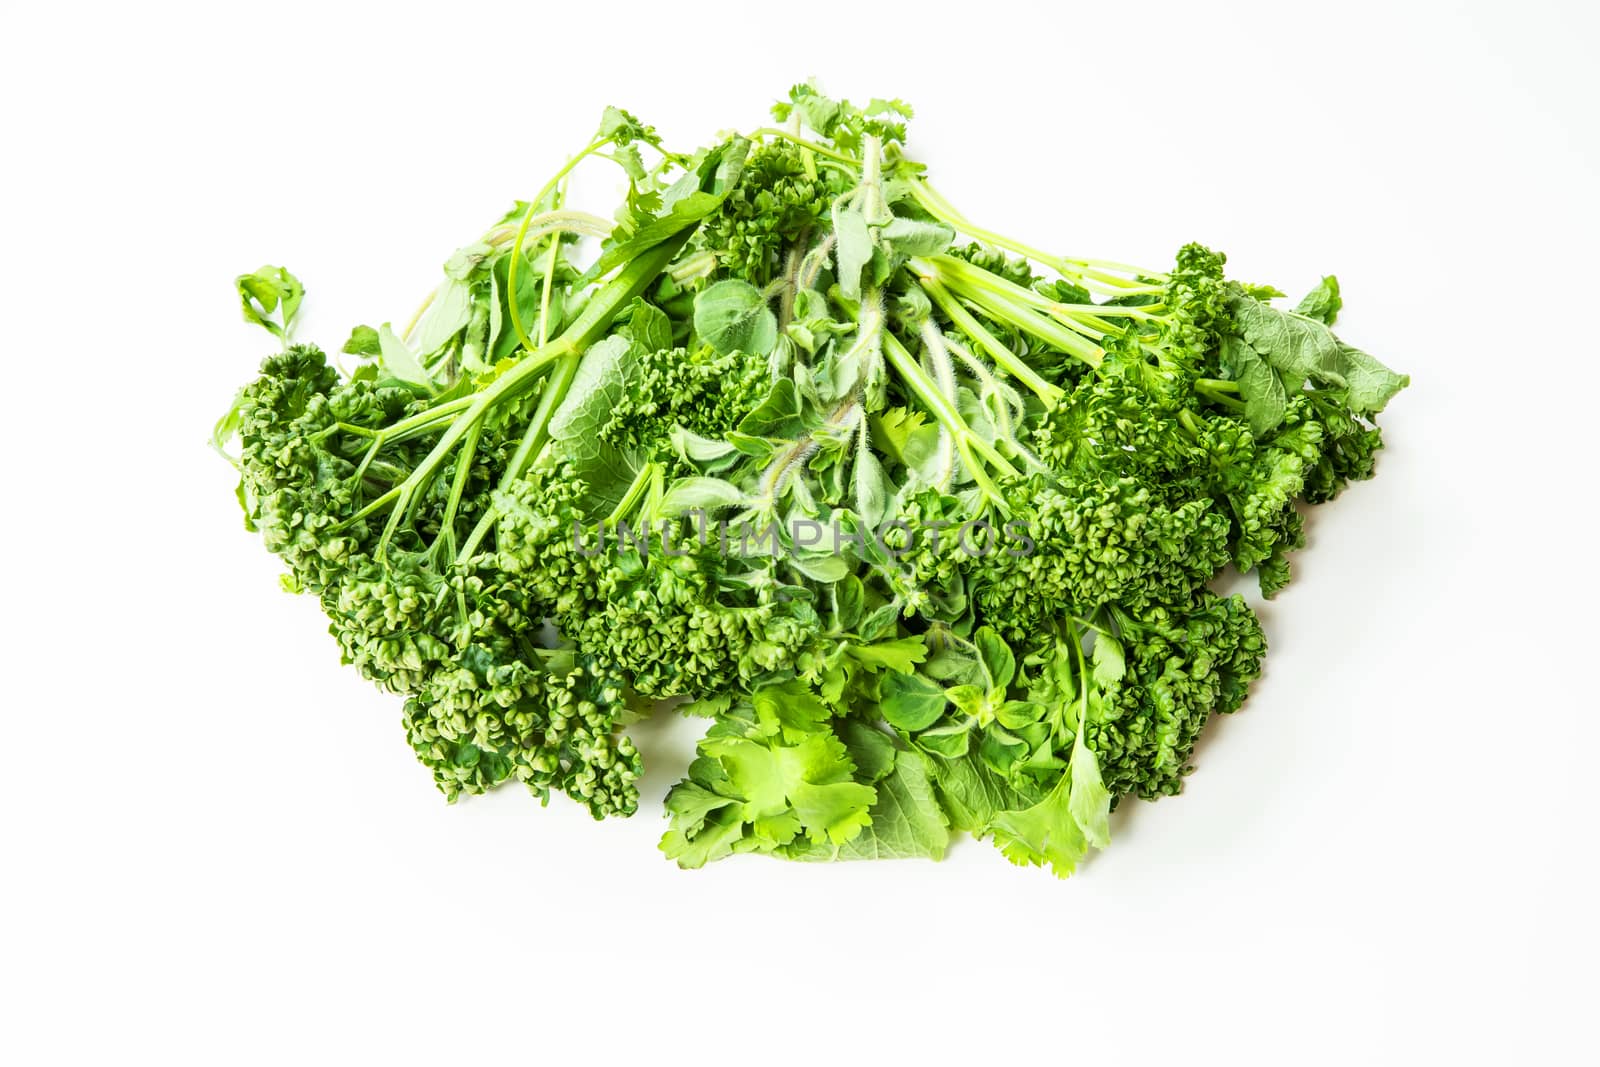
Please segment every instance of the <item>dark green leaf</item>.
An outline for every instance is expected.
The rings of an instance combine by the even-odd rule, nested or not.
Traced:
[[[1238,298],[1231,306],[1243,340],[1274,369],[1282,375],[1285,385],[1298,391],[1308,379],[1327,384],[1342,385],[1337,338],[1320,322],[1296,313],[1280,311],[1263,302],[1247,298]]]

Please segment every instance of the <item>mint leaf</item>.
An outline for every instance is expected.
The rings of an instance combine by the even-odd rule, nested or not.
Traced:
[[[737,426],[738,433],[747,437],[794,438],[805,429],[801,416],[801,402],[792,380],[788,378],[781,378],[773,383],[771,390],[759,405],[742,419]],[[740,439],[730,434],[728,439],[743,450]]]
[[[1002,696],[1015,677],[1016,669],[1015,658],[1010,646],[995,630],[986,626],[979,629],[973,639],[991,683],[991,691]]]
[[[673,338],[671,322],[667,315],[658,308],[641,298],[634,301],[628,323],[628,332],[631,339],[643,351],[652,352],[673,348]]]
[[[465,281],[449,280],[437,290],[426,312],[418,323],[411,344],[414,350],[426,356],[441,349],[466,327],[472,316],[472,289]]]
[[[875,528],[884,520],[889,507],[892,488],[880,462],[868,446],[857,450],[855,462],[855,489],[857,513],[869,527]]]
[[[918,747],[931,754],[953,760],[959,760],[966,756],[970,748],[972,732],[968,725],[948,725],[921,731],[914,740]]]
[[[583,356],[565,399],[550,418],[549,435],[558,453],[572,464],[573,475],[586,483],[585,512],[592,517],[609,515],[624,499],[643,463],[640,457],[603,442],[597,430],[604,425],[625,394],[635,369],[630,342],[620,335],[614,335],[591,347]]]
[[[694,303],[694,325],[696,333],[721,355],[736,351],[757,356],[767,356],[777,344],[777,324],[775,316],[759,290],[748,282],[730,279],[712,284],[697,296]]]
[[[921,731],[932,725],[943,714],[946,704],[945,690],[935,683],[917,674],[890,673],[884,677],[880,694],[880,709],[884,717],[891,725],[909,732]]]
[[[958,758],[935,758],[933,762],[939,794],[954,829],[978,833],[988,826],[1000,812],[1017,806],[1019,798],[1007,783],[977,759],[962,757]],[[925,741],[929,734],[923,734],[919,741]]]
[[[349,338],[342,347],[342,351],[347,354],[366,357],[379,355],[381,351],[378,331],[367,325],[358,325],[353,329]]]
[[[746,503],[746,494],[732,483],[716,478],[692,476],[680,479],[669,486],[656,509],[657,517],[668,518],[678,516],[691,511],[714,511]]]
[[[954,231],[944,224],[924,222],[907,218],[896,217],[883,226],[879,232],[882,239],[895,253],[905,256],[918,256],[931,255],[945,251],[954,239]]]
[[[883,731],[858,719],[842,719],[835,724],[836,732],[845,745],[857,772],[857,778],[870,784],[875,784],[892,770],[896,761],[895,743],[891,736]]]
[[[840,290],[848,299],[855,300],[860,298],[862,270],[872,258],[873,246],[866,219],[858,209],[846,209],[835,203],[833,212],[836,243],[835,253]]]

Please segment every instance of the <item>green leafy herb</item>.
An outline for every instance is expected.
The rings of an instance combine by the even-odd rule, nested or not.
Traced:
[[[759,291],[752,284],[736,279],[729,279],[711,285],[696,296],[694,304],[694,324],[696,333],[719,353],[739,351],[764,357],[771,352],[777,341],[777,327],[776,318]]]
[[[1059,255],[985,228],[945,199],[905,148],[910,107],[892,99],[853,104],[799,84],[773,110],[780,124],[680,153],[635,115],[614,106],[556,175],[447,256],[440,281],[402,328],[355,326],[342,347],[359,365],[344,373],[315,346],[288,343],[305,291],[285,268],[268,266],[235,279],[244,317],[274,335],[274,349],[212,430],[212,443],[236,465],[246,524],[285,565],[284,588],[317,597],[343,660],[402,701],[406,740],[449,800],[517,781],[542,800],[562,791],[599,818],[635,812],[643,766],[626,726],[666,703],[704,722],[695,757],[666,796],[663,853],[686,868],[745,852],[797,860],[942,858],[956,833],[989,839],[1012,861],[1069,875],[1110,842],[1118,804],[1178,793],[1208,722],[1241,707],[1266,653],[1261,623],[1242,599],[1209,588],[1228,567],[1253,573],[1268,597],[1289,585],[1306,509],[1373,475],[1381,438],[1375,418],[1410,380],[1331,332],[1344,298],[1331,275],[1289,311],[1275,288],[1228,279],[1222,254],[1187,244],[1165,270]],[[621,169],[622,201],[588,212],[567,201],[567,176],[598,161]]]

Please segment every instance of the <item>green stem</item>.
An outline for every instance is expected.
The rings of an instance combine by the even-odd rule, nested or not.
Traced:
[[[1042,378],[1033,368],[1004,345],[957,301],[936,277],[923,277],[921,283],[931,300],[940,307],[954,323],[977,342],[999,366],[1025,385],[1049,406],[1054,406],[1064,394],[1063,390]]]
[[[336,421],[330,430],[322,431],[318,436],[323,438],[335,430],[370,438],[379,437],[379,431],[366,427],[340,421]]]
[[[1071,635],[1070,641],[1073,648],[1078,669],[1080,690],[1080,700],[1077,732],[1073,744],[1086,743],[1085,732],[1088,710],[1088,685],[1089,677],[1086,658],[1082,648],[1082,637],[1069,621],[1067,625]]]
[[[483,424],[479,422],[473,426],[466,436],[461,450],[457,458],[455,474],[441,522],[441,534],[445,536],[447,544],[453,544],[455,519],[469,479]]]
[[[537,240],[550,234],[569,233],[582,236],[603,237],[608,236],[614,226],[613,222],[603,217],[575,209],[554,209],[537,214],[530,220],[525,235],[525,240]],[[491,231],[484,236],[484,243],[497,247],[509,241],[514,242],[517,234],[524,231],[518,226],[503,226]]]
[[[573,210],[552,210],[536,215],[530,220],[524,218],[524,227],[500,227],[485,234],[482,242],[496,247],[520,234],[525,234],[526,239],[535,240],[553,234],[558,243],[561,234],[567,233],[604,238],[609,234],[613,224],[604,218],[585,212]],[[439,291],[437,286],[416,310],[400,336],[409,340],[423,316],[437,298]]]
[[[654,462],[647,462],[637,472],[622,499],[605,520],[605,525],[613,525],[626,519],[649,489],[657,476],[658,464]]]
[[[469,407],[473,397],[467,396],[438,405],[392,424],[374,434],[372,442],[352,478],[357,481],[363,476],[384,446],[414,437],[443,425],[455,414]]]
[[[961,274],[951,273],[942,278],[954,294],[975,304],[991,318],[1005,322],[1081,360],[1092,367],[1098,367],[1104,357],[1104,352],[1098,345],[1052,318],[1011,300],[1001,293],[974,285]],[[936,276],[940,273],[933,264],[921,259],[913,259],[910,264],[912,270],[925,280],[931,275]]]
[[[1079,259],[1055,255],[978,226],[965,217],[947,200],[924,181],[913,178],[908,184],[913,196],[925,210],[954,228],[989,244],[1036,261],[1085,286],[1124,295],[1142,292],[1159,293],[1164,290],[1165,275],[1129,265],[1105,261]],[[1113,272],[1135,275],[1134,279],[1119,276]],[[1135,279],[1151,279],[1159,284]]]
[[[581,359],[576,353],[558,360],[540,397],[539,404],[530,420],[529,427],[503,472],[498,488],[503,491],[521,476],[547,440],[549,423],[555,411],[567,395]],[[463,545],[456,561],[458,567],[466,564],[498,519],[498,511],[491,503]]]
[[[433,476],[455,446],[497,403],[530,385],[547,365],[568,356],[578,356],[603,335],[619,310],[647,287],[674,258],[692,232],[692,226],[640,254],[590,299],[578,316],[560,337],[533,351],[472,398],[471,405],[451,422],[435,445],[404,483],[364,507],[342,525],[353,524],[392,500],[396,505],[378,545],[380,555],[386,548],[416,492]]]
[[[811,456],[817,447],[815,438],[808,433],[797,440],[791,441],[765,469],[757,482],[763,506],[769,508],[775,503],[778,492],[795,466]],[[865,413],[861,411],[862,395],[859,389],[834,409],[823,421],[826,428],[839,428],[847,425],[852,418],[859,418],[864,425],[866,418]]]
[[[882,144],[878,136],[868,135],[862,139],[862,179],[859,187],[862,195],[862,213],[869,224],[881,224],[891,218],[882,190]]]
[[[794,143],[816,155],[855,167],[861,167],[861,161],[855,158],[801,137],[798,133],[774,127],[761,127],[751,132],[747,138],[753,141],[766,137],[778,137]]]
[[[951,401],[945,396],[893,333],[886,330],[883,334],[883,345],[886,356],[908,386],[949,432],[960,456],[983,495],[1003,512],[1008,510],[998,489],[977,457],[981,457],[992,467],[1010,477],[1020,477],[1019,473],[993,445],[972,431]]]
[[[513,327],[525,350],[531,352],[536,348],[522,322],[516,296],[516,283],[519,263],[522,257],[522,249],[531,224],[540,205],[555,193],[558,185],[581,161],[609,142],[609,138],[598,137],[581,151],[570,159],[546,184],[536,197],[531,201],[519,227],[510,255],[508,267],[507,287],[510,297],[508,304]]]
[[[715,269],[718,263],[715,254],[708,250],[702,250],[685,258],[668,273],[674,283],[681,285],[701,277],[708,277]]]
[[[1200,380],[1195,383],[1196,391],[1209,400],[1235,411],[1242,412],[1246,410],[1246,403],[1239,398],[1235,391],[1230,392],[1221,388],[1211,380]]]
[[[559,255],[561,239],[561,232],[555,232],[550,235],[550,242],[541,294],[538,344],[542,346],[548,341],[549,314],[555,273]],[[514,287],[511,291],[510,304],[517,304]],[[564,182],[557,198],[564,198],[566,186]],[[508,264],[508,289],[510,278],[510,269]]]
[[[1016,303],[1030,307],[1096,340],[1108,333],[1122,334],[1128,328],[1123,324],[1107,321],[1114,318],[1129,318],[1144,321],[1154,321],[1160,318],[1147,307],[1089,304],[1074,304],[1055,301],[1031,288],[1022,286],[957,257],[939,253],[928,260],[936,270],[948,276],[958,276],[971,286],[993,292]]]
[[[398,439],[399,435],[422,429],[443,418],[463,410],[471,405],[472,399],[469,395],[435,405],[423,411],[391,424],[381,432],[389,440]]]

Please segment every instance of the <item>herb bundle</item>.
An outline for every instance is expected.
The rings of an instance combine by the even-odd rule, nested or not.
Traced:
[[[777,124],[683,155],[629,113],[609,108],[596,134],[545,187],[446,260],[443,280],[407,328],[357,326],[344,346],[352,371],[288,337],[304,292],[282,267],[238,278],[245,316],[284,340],[216,428],[216,443],[237,467],[246,522],[286,564],[285,587],[318,597],[346,662],[403,699],[406,737],[448,799],[518,780],[542,799],[560,790],[600,817],[636,811],[641,763],[624,725],[665,705],[709,720],[696,758],[666,798],[665,854],[689,868],[741,851],[801,859],[941,857],[955,832],[991,839],[1011,860],[1069,874],[1089,850],[1109,843],[1109,813],[1121,800],[1177,793],[1205,723],[1240,706],[1266,652],[1262,629],[1245,601],[1207,588],[1226,567],[1254,572],[1268,597],[1290,581],[1289,554],[1304,544],[1301,510],[1374,473],[1378,413],[1407,380],[1330,332],[1342,298],[1331,276],[1290,311],[1273,305],[1277,290],[1225,279],[1221,254],[1189,244],[1166,271],[1059,255],[984,229],[940,195],[904,149],[909,106],[893,100],[856,107],[799,85],[774,110]],[[628,192],[609,219],[568,204],[566,175],[591,158],[620,166]]]

